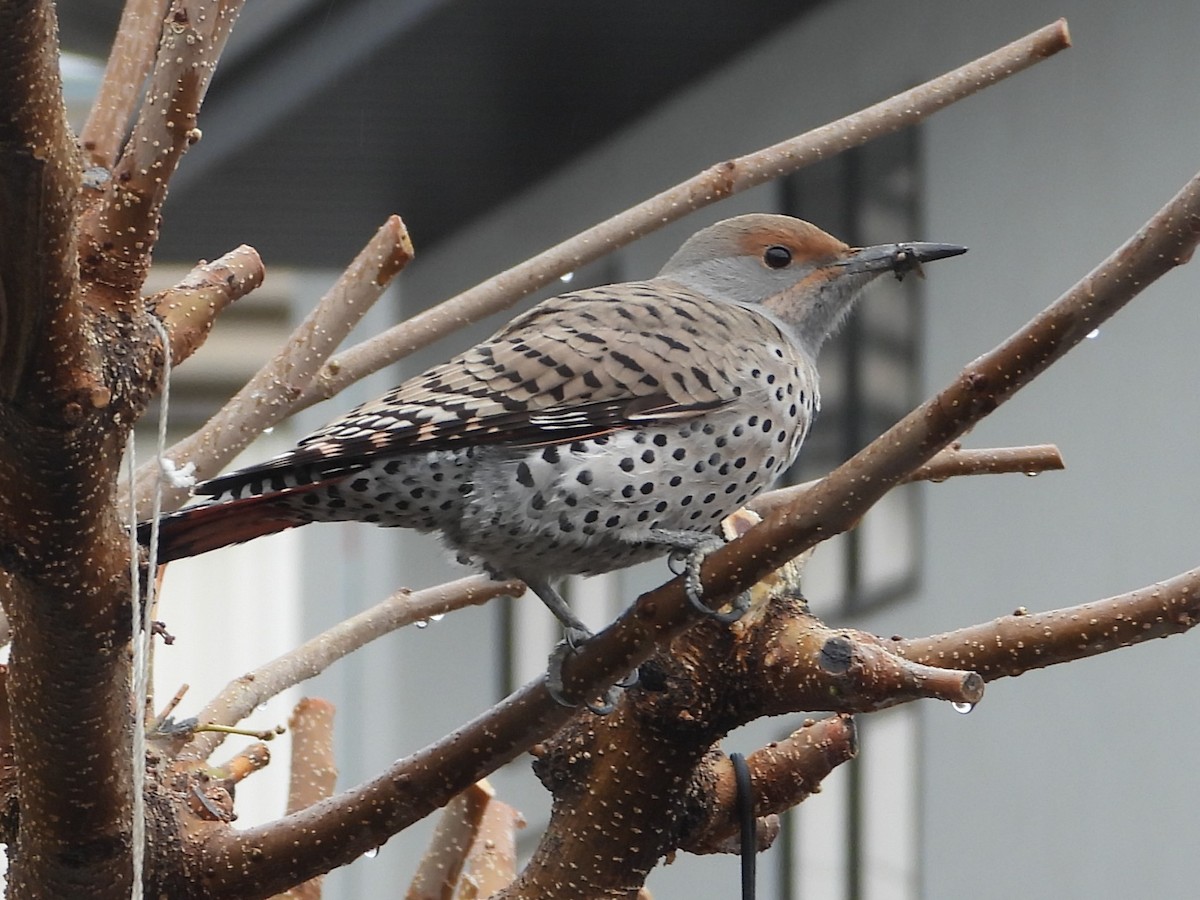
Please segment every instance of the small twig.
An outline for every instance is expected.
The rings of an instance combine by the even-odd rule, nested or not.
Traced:
[[[147,727],[148,732],[152,734],[158,731],[162,726],[171,716],[190,688],[190,685],[183,683],[178,689],[159,714],[154,717]]]
[[[400,218],[394,215],[386,221],[274,357],[199,430],[172,446],[165,456],[177,463],[193,463],[197,478],[209,478],[261,433],[290,414],[295,400],[317,370],[377,300],[397,273],[413,258],[412,243]],[[158,473],[151,463],[139,468],[135,488],[139,515],[148,516]],[[187,488],[165,486],[162,505],[168,510],[179,507],[187,498]]]
[[[252,729],[210,722],[202,722],[192,727],[192,734],[217,734],[223,737],[230,735],[252,737],[262,741],[270,741],[284,732],[282,725],[269,729]]]
[[[327,363],[293,408],[300,409],[331,397],[358,380],[464,326],[510,306],[533,291],[693,211],[866,142],[914,124],[953,103],[1021,71],[1070,46],[1065,20],[1060,20],[987,55],[903,93],[810,132],[744,156],[718,164],[641,203],[336,356]]]
[[[1065,465],[1057,447],[1051,444],[970,450],[956,444],[942,450],[927,463],[914,470],[903,479],[903,483],[926,481],[940,482],[952,477],[973,475],[1022,473],[1028,475],[1064,469]],[[822,479],[815,479],[804,483],[771,491],[753,500],[746,506],[764,517],[772,511],[797,502],[820,483]]]
[[[471,576],[436,587],[414,592],[398,592],[370,609],[338,624],[298,647],[228,684],[199,714],[200,721],[220,724],[238,722],[264,702],[303,680],[313,677],[333,663],[369,642],[401,627],[468,606],[481,604],[499,596],[521,594],[525,588],[519,581],[495,582],[481,576]],[[209,725],[210,734],[198,734],[178,755],[181,761],[207,759],[223,739],[214,725]]]
[[[168,0],[127,0],[121,17],[102,81],[87,121],[80,134],[80,141],[92,164],[108,169],[112,168],[120,152],[142,88],[153,63],[161,32]]]

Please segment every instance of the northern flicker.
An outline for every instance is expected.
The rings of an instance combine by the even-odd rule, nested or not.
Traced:
[[[701,553],[717,542],[719,522],[771,484],[794,460],[819,406],[817,354],[867,283],[885,272],[901,277],[926,262],[965,253],[965,247],[911,242],[854,249],[807,222],[780,215],[754,214],[721,221],[691,236],[654,278],[566,293],[543,301],[477,345],[340,417],[274,459],[206,481],[195,490],[208,501],[173,513],[161,521],[159,560],[166,562],[312,522],[356,520],[439,533],[450,548],[495,576],[520,578],[541,598],[578,642],[588,632],[553,586],[562,576],[600,574],[675,551],[687,554],[696,573]]]

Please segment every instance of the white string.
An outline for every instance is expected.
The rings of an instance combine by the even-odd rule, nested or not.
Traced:
[[[131,504],[130,519],[131,551],[131,620],[133,655],[134,713],[132,752],[133,819],[132,824],[132,900],[142,900],[145,841],[145,808],[146,710],[149,686],[149,662],[151,647],[151,620],[155,597],[159,536],[159,521],[162,509],[164,476],[177,486],[187,486],[187,478],[194,484],[194,465],[190,463],[178,470],[165,456],[172,363],[169,336],[158,318],[152,315],[147,318],[160,337],[163,350],[163,386],[161,390],[156,454],[158,469],[155,480],[148,547],[146,603],[141,603],[138,564],[137,511],[133,488],[136,468],[133,435],[129,439],[127,450]]]

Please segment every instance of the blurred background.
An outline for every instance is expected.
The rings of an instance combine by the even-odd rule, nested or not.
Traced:
[[[173,181],[152,281],[158,286],[244,242],[258,248],[269,270],[266,285],[224,314],[206,348],[173,376],[172,435],[191,431],[267,359],[389,213],[403,216],[418,256],[351,339],[369,336],[710,165],[815,127],[954,67],[1064,15],[1077,46],[908,130],[699,212],[572,276],[571,287],[648,276],[698,227],[747,210],[799,214],[854,244],[921,238],[970,245],[970,255],[929,269],[929,280],[880,285],[822,360],[824,406],[795,477],[827,471],[1028,319],[1110,252],[1200,168],[1200,4],[1185,0],[1132,4],[1109,0],[887,3],[868,0],[618,0],[566,3],[549,0],[254,0],[237,25],[199,121],[203,134]],[[860,718],[862,753],[794,814],[759,865],[761,897],[843,899],[1192,896],[1200,801],[1197,637],[1181,637],[989,685],[985,701],[967,717],[932,701]],[[1200,492],[1197,344],[1200,268],[1172,273],[968,437],[967,446],[1057,442],[1069,466],[1064,473],[960,479],[897,491],[854,532],[819,548],[805,585],[813,605],[828,619],[892,635],[940,632],[1012,612],[1082,603],[1161,580],[1199,564]],[[403,586],[424,587],[460,574],[431,539],[362,525],[315,526],[170,566],[162,614],[178,641],[158,654],[160,694],[193,685],[180,713],[191,714],[223,683]],[[340,784],[349,787],[448,732],[539,672],[556,637],[550,615],[531,597],[471,609],[385,638],[302,688],[337,703]],[[59,5],[69,104],[81,123],[121,9],[118,0],[64,0]],[[270,433],[245,456],[257,459],[499,326],[508,313],[424,351]],[[382,896],[408,881],[433,826],[430,819],[327,881],[327,898]],[[649,878],[656,897],[734,896],[739,878],[735,859],[679,857]],[[661,563],[571,585],[572,602],[597,625],[668,575]],[[548,815],[547,798],[522,758],[493,778],[501,798],[525,812],[527,852]],[[250,779],[238,800],[243,822],[262,821],[282,810],[285,742],[270,773]],[[799,727],[799,718],[758,723],[728,737],[724,750],[748,752]],[[285,702],[260,711],[259,728],[287,719]]]

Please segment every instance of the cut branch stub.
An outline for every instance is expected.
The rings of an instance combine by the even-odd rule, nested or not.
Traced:
[[[216,318],[228,305],[262,285],[265,273],[261,259],[253,248],[243,244],[213,262],[201,262],[180,283],[149,298],[148,303],[165,327],[170,338],[172,363],[177,364],[187,359],[201,346],[211,330]]]

